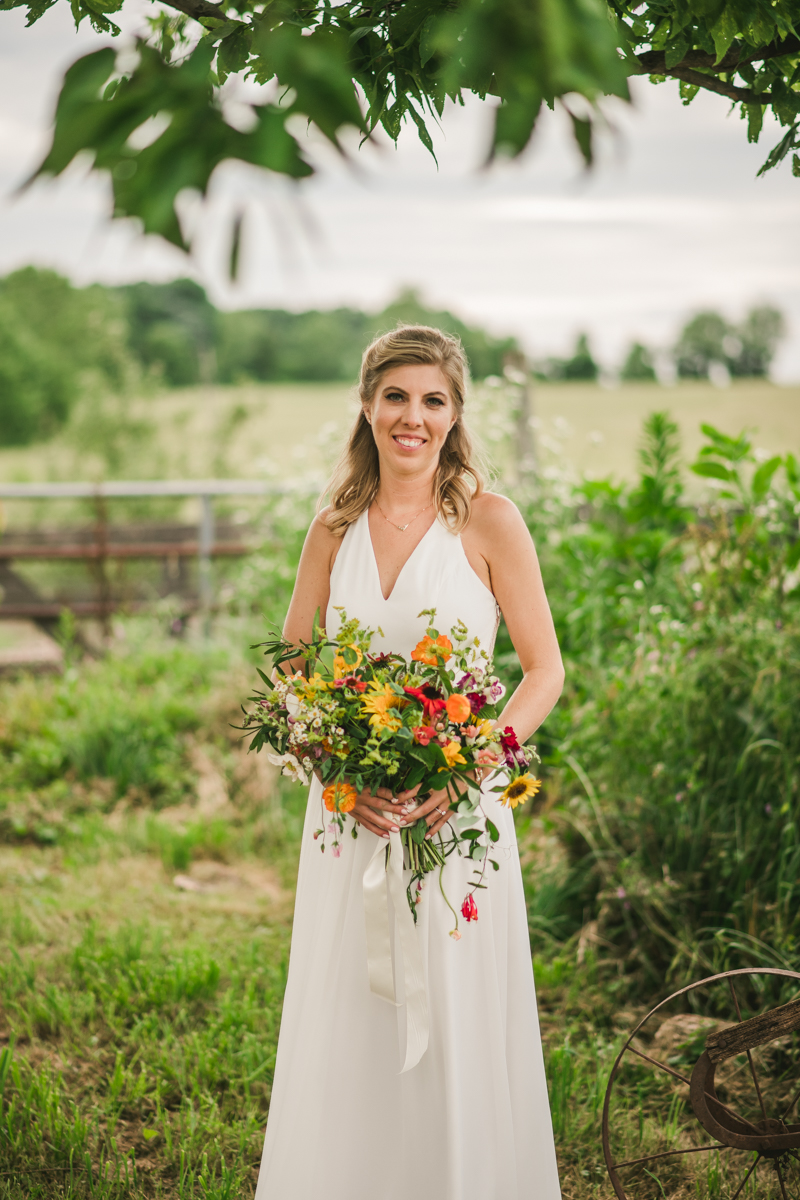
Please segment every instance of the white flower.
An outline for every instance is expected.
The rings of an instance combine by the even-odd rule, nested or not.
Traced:
[[[292,717],[297,718],[302,710],[303,706],[302,702],[298,696],[293,692],[288,692],[285,699],[285,706],[288,712]]]
[[[290,778],[294,781],[304,785],[308,785],[308,780],[296,756],[290,753],[280,755],[273,752],[267,751],[267,758],[269,762],[276,766],[281,767],[282,773]]]

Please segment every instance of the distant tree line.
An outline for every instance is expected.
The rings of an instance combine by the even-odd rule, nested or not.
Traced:
[[[720,372],[734,378],[767,378],[779,343],[786,333],[786,323],[783,314],[771,305],[752,307],[740,325],[732,324],[716,311],[703,311],[696,314],[684,325],[676,342],[667,355],[679,379],[716,380]],[[592,354],[587,333],[579,333],[572,355],[565,358],[550,357],[534,364],[534,372],[540,379],[550,381],[596,381],[602,370]],[[631,344],[619,372],[619,379],[628,382],[655,382],[658,377],[653,350],[636,340]]]
[[[514,338],[496,338],[447,312],[430,309],[409,289],[377,315],[349,308],[296,313],[278,309],[221,312],[212,305],[201,287],[188,278],[161,285],[140,283],[118,288],[76,288],[55,272],[28,267],[0,279],[0,445],[23,444],[52,435],[63,425],[82,388],[94,386],[116,389],[144,375],[173,388],[200,383],[351,381],[357,379],[363,349],[372,337],[402,321],[435,324],[461,338],[475,378],[502,373],[506,356],[519,348]]]
[[[121,391],[147,377],[170,388],[202,383],[355,381],[362,352],[370,338],[402,321],[437,325],[462,339],[474,378],[501,375],[507,362],[519,357],[519,348],[514,338],[497,338],[445,311],[430,310],[413,290],[405,291],[379,314],[345,307],[296,313],[278,309],[219,312],[199,285],[186,278],[162,285],[139,283],[118,288],[76,288],[55,272],[28,267],[0,279],[0,445],[19,445],[50,436],[64,424],[76,400],[87,388]],[[684,327],[671,354],[680,378],[706,379],[722,368],[733,376],[766,377],[784,328],[783,317],[775,308],[754,307],[737,327],[713,311],[696,314]],[[592,381],[600,374],[586,334],[581,333],[570,357],[535,363],[535,373],[545,380]],[[657,379],[652,352],[640,343],[633,344],[620,372],[622,380],[644,381]]]

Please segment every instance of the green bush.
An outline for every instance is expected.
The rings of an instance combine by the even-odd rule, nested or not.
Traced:
[[[800,599],[796,513],[800,492],[797,463],[791,455],[758,463],[748,438],[730,438],[711,428],[693,469],[716,482],[718,499],[699,512],[684,503],[677,468],[676,430],[662,413],[648,419],[639,485],[629,488],[583,483],[565,503],[540,496],[527,512],[538,543],[567,667],[566,696],[538,734],[551,793],[544,824],[559,839],[563,854],[553,868],[530,878],[530,914],[533,933],[562,940],[593,920],[610,954],[639,976],[647,995],[671,972],[678,981],[697,970],[759,962],[794,962],[800,925],[800,842],[797,831],[800,772]],[[505,633],[497,645],[512,680],[515,660]]]
[[[155,808],[175,802],[192,790],[194,779],[186,758],[186,735],[198,728],[202,718],[201,705],[223,660],[219,651],[200,654],[177,643],[161,649],[138,648],[136,652],[115,655],[77,671],[70,669],[62,680],[44,686],[37,680],[24,680],[4,690],[0,743],[0,788],[11,792],[27,787],[41,789],[66,776],[85,784],[99,778],[114,781],[108,803],[132,790]]]
[[[73,404],[92,378],[104,388],[120,388],[131,366],[125,346],[124,322],[118,301],[100,286],[77,290],[55,272],[28,267],[0,279],[0,445],[20,445],[52,435],[66,422]]]

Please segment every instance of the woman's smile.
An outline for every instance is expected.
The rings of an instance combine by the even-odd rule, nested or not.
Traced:
[[[399,445],[404,448],[412,451],[417,449],[425,444],[426,439],[417,436],[403,435],[393,435],[393,440]]]

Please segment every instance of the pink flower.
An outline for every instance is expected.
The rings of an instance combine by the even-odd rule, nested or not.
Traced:
[[[497,762],[497,751],[490,747],[484,747],[475,751],[475,763],[482,765],[495,765]]]
[[[341,848],[338,843],[334,843],[332,847],[332,853],[334,857],[339,858],[341,854]]]
[[[467,922],[477,921],[478,917],[478,910],[477,905],[472,894],[468,894],[463,903],[461,909],[461,914]]]
[[[461,933],[456,929],[450,930],[450,937],[457,941],[461,939]]]

